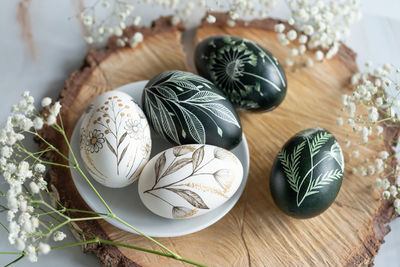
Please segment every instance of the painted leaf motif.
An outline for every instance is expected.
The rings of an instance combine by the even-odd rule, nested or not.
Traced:
[[[205,104],[201,104],[201,107],[205,108],[215,115],[217,117],[225,121],[233,124],[240,128],[240,126],[237,120],[234,115],[228,108],[221,104],[217,103],[203,103]]]
[[[155,168],[156,182],[159,180],[161,173],[165,165],[166,161],[166,158],[165,153],[164,151],[159,158],[157,160],[155,164]]]
[[[190,209],[186,207],[180,206],[174,206],[172,209],[172,214],[173,218],[180,219],[190,217],[197,213],[197,210],[195,209]]]
[[[320,189],[324,186],[329,184],[335,180],[341,179],[343,174],[343,170],[341,169],[330,170],[323,174],[321,174],[315,179],[313,179],[313,169],[324,161],[331,159],[331,155],[336,161],[336,158],[332,155],[335,153],[341,154],[336,157],[342,156],[340,148],[336,142],[331,148],[330,155],[327,155],[316,163],[312,163],[312,157],[310,158],[311,162],[311,169],[306,173],[301,182],[298,188],[299,189],[297,193],[296,200],[298,208],[307,197],[314,194],[319,193],[319,189]],[[336,148],[337,152],[331,152]],[[312,153],[311,145],[310,150]],[[338,147],[335,146],[336,143]],[[340,167],[342,167],[339,162]]]
[[[328,185],[329,184],[335,180],[337,180],[341,179],[342,175],[343,174],[341,170],[337,169],[333,170],[331,170],[322,174],[322,173],[316,178],[318,179],[313,180],[310,188],[306,194],[308,196],[318,193],[320,191],[317,189],[321,189],[324,185]]]
[[[162,129],[155,111],[154,112],[153,105],[154,105],[149,98],[146,92],[145,94],[145,100],[146,98],[145,105],[146,111],[150,113],[150,116],[152,124],[154,128],[161,136],[165,138],[165,135]]]
[[[161,84],[165,83],[169,81],[169,79],[171,79],[173,71],[166,71],[164,72],[163,72],[159,74],[158,73],[157,82],[156,80],[155,84]],[[169,77],[168,78],[168,79],[165,78]]]
[[[190,182],[191,183],[181,184],[177,184],[177,186],[184,186],[188,187],[205,192],[215,194],[220,196],[224,198],[230,198],[224,193],[226,192],[222,191],[214,186],[208,186],[200,183],[196,183]]]
[[[283,167],[286,177],[287,175],[287,180],[293,191],[297,192],[298,193],[300,188],[299,187],[300,179],[299,172],[300,156],[302,151],[303,151],[306,141],[303,141],[303,142],[296,146],[293,151],[292,154],[288,155],[285,149],[283,149],[279,152],[278,157]]]
[[[172,140],[177,143],[180,144],[180,142],[177,134],[176,127],[172,119],[171,115],[166,108],[162,102],[159,98],[156,98],[156,101],[159,108],[162,120],[162,126],[164,130],[164,131],[167,135]]]
[[[167,169],[163,175],[160,179],[173,173],[179,170],[192,162],[192,159],[190,158],[183,158],[181,159],[180,159],[170,166]]]
[[[230,156],[227,151],[221,148],[216,147],[214,150],[214,157],[221,160],[225,160],[230,158]]]
[[[164,188],[170,191],[175,193],[184,199],[193,206],[202,209],[209,209],[209,208],[205,203],[201,197],[196,193],[192,191],[186,189],[166,188]]]
[[[231,171],[228,169],[223,169],[219,170],[213,174],[214,178],[219,185],[224,191],[225,192],[229,190],[232,184],[232,178]]]
[[[223,135],[223,130],[219,127],[217,125],[217,129],[218,135],[222,137]]]
[[[206,140],[205,130],[203,125],[199,119],[191,112],[185,108],[181,107],[180,108],[180,109],[183,115],[185,121],[189,130],[190,135],[191,135],[196,142],[196,143],[200,144],[204,144]]]
[[[118,164],[119,166],[126,153],[129,146],[129,143],[124,149],[122,152],[120,157],[118,161]]]
[[[193,151],[187,146],[181,146],[179,147],[174,147],[173,149],[173,153],[175,157],[179,157],[189,153]]]
[[[179,99],[178,98],[175,92],[170,88],[166,86],[157,86],[157,91],[164,97],[168,99],[175,100]]]
[[[313,158],[320,150],[323,145],[328,142],[329,138],[333,137],[332,136],[330,133],[326,132],[319,132],[312,140],[310,150],[311,148],[311,153]]]
[[[193,171],[195,171],[199,166],[203,160],[204,156],[204,146],[199,147],[201,148],[196,149],[192,156]]]
[[[117,147],[119,147],[125,139],[128,133],[126,131],[121,137],[120,139]]]
[[[210,91],[200,91],[195,94],[185,101],[190,102],[201,102],[199,103],[218,101],[218,100],[222,100],[225,98],[221,96],[220,95]]]
[[[105,138],[107,146],[113,154],[117,157],[117,154],[115,150],[109,142],[107,138]]]
[[[183,88],[190,90],[198,91],[199,90],[194,84],[189,81],[175,80],[173,82],[180,87]]]
[[[194,82],[200,83],[208,87],[208,83],[210,83],[211,82],[202,77],[197,75],[194,75],[190,73],[182,71],[174,71],[172,76],[171,76],[170,80],[175,80],[173,79],[180,80],[186,80]]]
[[[332,145],[331,150],[331,154],[333,158],[334,158],[341,168],[342,172],[344,171],[344,160],[342,151],[340,145],[336,142]]]

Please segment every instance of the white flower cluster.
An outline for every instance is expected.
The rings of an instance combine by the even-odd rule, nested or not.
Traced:
[[[235,20],[248,18],[252,16],[266,17],[271,9],[276,5],[276,0],[231,0],[227,1],[215,1],[216,8],[221,11],[226,12],[230,15],[230,19],[228,21],[228,25],[233,27],[235,24]],[[193,11],[198,12],[198,9],[208,12],[214,11],[214,8],[208,5],[207,1],[203,0],[192,1],[172,0],[166,0],[160,1],[155,0],[155,4],[161,5],[165,8],[169,8],[173,11],[173,16],[171,21],[173,25],[175,25],[182,21],[185,22],[192,18]],[[216,17],[209,13],[206,17],[206,21],[211,24],[216,22]],[[187,3],[185,5],[181,2]]]
[[[49,114],[46,120],[35,114],[34,99],[28,92],[24,92],[22,101],[12,107],[12,113],[8,118],[5,127],[0,130],[0,173],[9,186],[9,190],[6,194],[8,210],[7,219],[9,223],[9,234],[8,238],[9,242],[26,255],[30,261],[36,262],[38,253],[46,254],[51,250],[48,244],[40,242],[40,236],[41,234],[39,216],[35,214],[34,196],[46,189],[47,184],[43,177],[46,167],[40,161],[36,154],[26,150],[20,141],[24,139],[24,133],[31,132],[41,129],[45,123],[51,125],[56,123],[56,119],[61,108],[61,104],[57,102],[51,106],[51,99],[47,98],[43,99],[42,105],[49,109]],[[37,159],[32,163],[27,162],[31,159]]]
[[[81,20],[90,34],[84,38],[88,44],[101,43],[108,36],[114,35],[118,37],[116,41],[117,45],[123,47],[127,45],[133,47],[140,43],[143,39],[142,33],[136,32],[133,36],[129,37],[124,36],[123,31],[127,25],[133,25],[138,26],[142,20],[140,15],[132,15],[135,8],[128,0],[112,0],[108,1],[97,1],[91,6],[86,7],[77,17]],[[245,19],[251,17],[258,16],[262,18],[266,17],[271,9],[276,5],[276,0],[231,0],[227,1],[215,1],[218,10],[229,12],[230,18],[227,25],[234,26],[237,19]],[[185,22],[192,18],[193,12],[210,12],[214,10],[205,0],[186,1],[184,0],[144,0],[143,3],[153,7],[158,6],[163,8],[172,12],[171,24],[176,25],[181,22]],[[206,17],[206,21],[211,24],[216,22],[216,17],[209,13]],[[94,14],[105,13],[102,17],[106,19],[101,19]]]
[[[261,18],[266,18],[272,8],[276,6],[276,0],[262,0],[256,1],[236,0],[232,0],[228,8],[228,11],[233,22],[238,19],[245,19],[249,17],[253,17],[257,16]],[[258,3],[257,7],[254,5]]]
[[[121,47],[128,45],[133,48],[143,41],[143,36],[141,32],[136,32],[129,38],[123,35],[127,24],[138,26],[141,21],[141,16],[133,16],[134,6],[124,1],[97,1],[94,5],[86,8],[81,13],[77,15],[87,29],[90,34],[84,38],[88,44],[99,43],[103,42],[105,37],[113,35],[117,36],[116,44]],[[97,8],[101,8],[104,11],[109,11],[103,20],[98,19],[95,15]]]
[[[290,52],[290,57],[286,59],[286,64],[292,67],[295,63],[295,57],[302,56],[307,59],[302,64],[309,67],[314,65],[314,61],[321,61],[332,58],[338,51],[342,40],[350,34],[350,25],[361,18],[360,4],[360,0],[331,0],[327,1],[319,0],[289,0],[288,3],[291,13],[291,17],[288,21],[289,27],[287,27],[282,23],[276,24],[275,29],[279,42],[284,46],[292,45]],[[314,55],[314,60],[311,57],[305,57],[306,50],[313,51]]]
[[[375,140],[385,140],[383,134],[384,126],[391,127],[399,127],[400,121],[395,111],[400,107],[400,102],[396,98],[400,92],[400,83],[395,82],[400,80],[400,69],[396,69],[392,64],[385,64],[373,68],[372,63],[368,62],[365,65],[368,70],[353,75],[351,82],[354,88],[352,95],[342,95],[343,112],[346,119],[341,116],[337,118],[338,125],[341,126],[346,122],[360,137],[360,141],[357,145],[367,146],[371,142]],[[393,197],[396,211],[400,214],[400,189],[397,183],[391,184],[389,180],[382,176],[394,174],[396,170],[391,170],[390,162],[391,158],[389,151],[381,151],[371,157],[364,160],[365,165],[361,165],[358,170],[354,167],[352,171],[354,174],[360,171],[361,176],[377,176],[375,185],[378,189],[383,191],[382,198],[387,199]],[[355,149],[352,153],[352,157],[356,158],[360,157],[360,152]],[[350,141],[346,141],[346,146],[350,146]],[[388,168],[390,170],[385,172]]]

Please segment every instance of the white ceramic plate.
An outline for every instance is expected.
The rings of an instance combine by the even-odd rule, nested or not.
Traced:
[[[236,155],[243,165],[243,179],[241,184],[237,191],[229,200],[219,207],[206,214],[197,217],[179,220],[167,219],[154,214],[145,207],[142,203],[139,196],[137,182],[135,182],[131,185],[123,188],[109,188],[102,185],[95,181],[85,169],[84,172],[114,212],[117,215],[139,230],[150,236],[157,237],[171,237],[185,235],[199,231],[215,223],[231,210],[242,194],[246,184],[249,170],[249,153],[246,139],[243,133],[241,143],[231,151]],[[86,182],[76,170],[71,169],[71,175],[77,189],[82,197],[92,210],[105,213],[106,209]],[[140,106],[143,89],[147,81],[141,81],[125,85],[115,90],[122,91],[131,95]],[[168,148],[174,146],[164,140],[152,131],[152,150],[151,157]],[[80,157],[79,144],[79,131],[82,119],[82,117],[75,127],[71,140],[71,145],[80,166],[84,166]],[[106,219],[109,223],[121,229],[130,232],[137,233],[115,220],[111,219]]]

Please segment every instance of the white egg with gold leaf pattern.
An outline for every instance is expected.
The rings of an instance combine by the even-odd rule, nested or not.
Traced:
[[[122,92],[114,91],[110,91],[98,96],[92,103],[86,112],[83,119],[80,131],[80,153],[86,169],[95,180],[107,187],[118,188],[126,186],[134,182],[139,176],[143,168],[149,159],[151,150],[151,141],[149,125],[143,112],[130,96]]]
[[[237,190],[243,178],[243,168],[241,163],[234,154],[229,151],[222,148],[210,145],[196,145],[186,145],[174,147],[161,152],[150,160],[143,170],[139,180],[138,188],[140,197],[145,206],[154,213],[160,216],[173,219],[179,219],[195,217],[206,213],[218,207],[227,201]]]

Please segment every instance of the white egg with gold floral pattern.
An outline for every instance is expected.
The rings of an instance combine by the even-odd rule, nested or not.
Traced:
[[[190,218],[204,214],[218,207],[224,203],[234,195],[242,181],[243,177],[243,168],[241,163],[234,154],[229,151],[222,148],[210,145],[193,144],[174,147],[161,152],[150,160],[143,170],[139,180],[138,188],[140,197],[145,206],[154,213],[165,218],[177,219]]]
[[[135,181],[139,176],[143,168],[149,159],[151,150],[151,141],[149,125],[143,112],[130,96],[122,92],[116,91],[111,91],[98,96],[92,103],[86,112],[83,119],[80,131],[80,154],[86,169],[96,181],[107,187],[118,188],[126,186]]]

